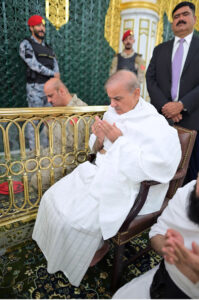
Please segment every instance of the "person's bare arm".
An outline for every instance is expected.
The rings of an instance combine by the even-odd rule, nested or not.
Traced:
[[[105,135],[99,124],[100,124],[100,120],[101,121],[99,117],[97,115],[95,118],[95,121],[93,125],[92,126],[92,131],[94,135],[95,133],[96,139],[96,140],[93,146],[93,149],[92,150],[96,153],[102,149],[103,148],[103,144]]]
[[[165,243],[166,239],[166,237],[164,235],[158,234],[156,236],[152,237],[150,241],[151,243],[152,248],[159,254],[163,256],[163,254],[162,249]]]
[[[168,243],[168,239],[170,238],[174,238],[180,242],[180,243],[184,243],[183,237],[182,237],[180,233],[173,229],[168,229],[165,235],[158,234],[155,236],[151,238],[151,245],[155,251],[159,253],[160,255],[164,256],[169,253],[170,249],[170,244]]]
[[[96,140],[93,146],[93,149],[92,149],[94,153],[96,153],[102,149],[103,149],[103,142],[98,139],[97,137]]]

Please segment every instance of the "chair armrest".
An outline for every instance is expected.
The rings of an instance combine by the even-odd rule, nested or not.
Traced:
[[[179,170],[178,170],[175,175],[172,179],[172,181],[175,180],[180,179],[184,177],[185,177],[186,173],[186,169],[184,168]]]
[[[88,161],[92,163],[96,157],[96,154],[94,153],[88,153],[87,158]]]
[[[150,187],[155,185],[160,184],[160,182],[154,181],[142,181],[141,184],[140,189],[133,206],[130,211],[127,217],[121,227],[119,231],[126,231],[129,226],[129,225],[138,214],[142,208],[147,198],[149,190]],[[181,169],[177,171],[175,175],[170,182],[183,178],[186,174],[186,170],[185,169]]]
[[[154,185],[160,184],[160,182],[152,181],[143,181],[141,183],[139,192],[135,200],[134,204],[124,222],[121,227],[120,226],[119,232],[123,232],[127,230],[129,226],[129,225],[132,221],[138,214],[146,201],[150,187]]]

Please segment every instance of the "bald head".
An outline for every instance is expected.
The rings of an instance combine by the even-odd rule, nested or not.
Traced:
[[[105,88],[110,99],[111,103],[111,105],[119,115],[127,112],[131,110],[135,107],[139,100],[140,94],[140,87],[139,83],[135,74],[129,71],[125,70],[122,70],[118,71],[110,77],[107,81],[105,85]]]
[[[44,88],[44,92],[49,102],[54,106],[66,106],[70,101],[72,97],[69,92],[67,88],[61,80],[57,78],[51,78],[45,83]]]
[[[107,87],[112,84],[116,84],[120,82],[129,92],[133,92],[136,88],[140,88],[140,85],[138,81],[137,76],[133,72],[126,70],[119,70],[111,76],[109,78],[105,84],[105,88],[107,91]]]
[[[66,87],[60,79],[54,77],[52,78],[51,78],[45,83],[44,88],[49,89],[47,88],[52,88],[57,90],[61,87],[67,89]]]

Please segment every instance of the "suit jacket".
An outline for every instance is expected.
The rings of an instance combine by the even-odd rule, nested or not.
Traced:
[[[180,126],[191,129],[199,130],[199,38],[194,35],[193,36],[181,76],[180,80],[179,93],[179,100],[184,104],[184,108],[188,111],[182,111],[183,119],[177,124]],[[154,50],[153,55],[146,73],[147,87],[151,101],[151,102],[160,113],[162,106],[168,102],[172,101],[171,94],[171,67],[172,51],[173,47],[174,39],[173,39],[157,46]]]

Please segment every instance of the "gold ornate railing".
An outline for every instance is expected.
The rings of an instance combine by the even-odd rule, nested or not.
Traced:
[[[86,107],[36,108],[0,109],[0,226],[7,225],[17,221],[25,221],[35,218],[41,197],[45,190],[61,177],[70,172],[80,163],[85,161],[89,152],[88,142],[91,131],[91,125],[93,124],[95,115],[102,116],[108,107],[104,106],[85,106]],[[28,127],[34,128],[34,135],[31,137],[35,145],[35,149],[29,150]]]

